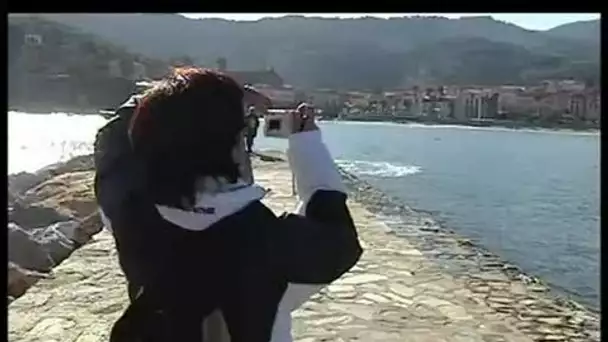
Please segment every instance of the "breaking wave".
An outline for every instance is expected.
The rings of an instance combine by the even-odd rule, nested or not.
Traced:
[[[338,160],[335,162],[346,171],[357,175],[370,176],[385,178],[397,178],[419,173],[423,170],[418,166],[406,165],[402,165],[394,163],[351,160]]]

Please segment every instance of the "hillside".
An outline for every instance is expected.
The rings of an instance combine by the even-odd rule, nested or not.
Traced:
[[[546,31],[547,34],[557,37],[575,39],[585,41],[596,42],[597,39],[599,39],[601,30],[600,24],[600,20],[589,20],[587,21],[582,21],[565,24],[551,29]]]
[[[465,85],[470,84],[496,85],[505,84],[519,84],[534,83],[547,78],[574,78],[584,80],[591,84],[599,80],[599,60],[580,60],[557,54],[542,54],[515,44],[497,42],[482,38],[464,37],[444,39],[439,42],[422,46],[407,54],[408,63],[405,69],[407,73],[415,75],[417,71],[423,70],[425,79],[430,82]]]
[[[125,48],[116,45],[73,27],[35,17],[12,15],[9,17],[8,38],[9,102],[10,107],[25,108],[37,107],[59,109],[75,106],[82,108],[97,108],[110,107],[125,99],[134,85],[133,78],[136,73],[136,65],[142,65],[150,76],[159,76],[167,71],[167,67],[165,63],[128,52]],[[110,71],[115,64],[118,73]]]
[[[213,65],[218,57],[227,57],[229,70],[248,70],[274,67],[288,83],[305,87],[369,88],[398,86],[403,84],[435,81],[446,82],[455,79],[465,83],[518,83],[531,82],[558,74],[565,77],[582,78],[599,73],[599,31],[597,21],[571,24],[547,31],[532,31],[488,17],[471,17],[460,19],[450,19],[439,17],[330,19],[292,16],[280,18],[269,18],[251,22],[240,22],[217,19],[192,20],[175,14],[44,14],[45,18],[71,25],[148,56],[158,58],[172,58],[178,55],[187,55],[200,64]],[[496,58],[483,72],[475,71],[476,64],[471,59]],[[542,64],[543,59],[549,61],[550,68]],[[460,44],[474,42],[471,48]],[[477,51],[483,51],[482,56],[474,57]]]

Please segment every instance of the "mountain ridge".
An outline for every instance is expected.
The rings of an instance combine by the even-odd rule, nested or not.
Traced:
[[[599,26],[593,21],[580,24],[572,23],[544,31],[527,30],[516,25],[481,16],[450,19],[444,17],[366,18],[354,18],[342,19],[289,16],[277,18],[262,18],[256,21],[233,21],[215,18],[192,19],[176,14],[40,14],[45,18],[73,26],[150,57],[166,59],[186,55],[199,65],[214,66],[218,57],[227,57],[229,69],[252,70],[273,67],[287,82],[302,87],[368,88],[401,86],[406,78],[421,83],[428,82],[408,59],[416,50],[435,44],[435,49],[427,50],[427,59],[432,60],[435,53],[447,55],[440,63],[426,66],[437,83],[452,79],[448,76],[460,71],[450,70],[442,75],[445,60],[460,60],[472,54],[461,49],[447,49],[441,47],[442,42],[463,38],[482,38],[486,41],[476,41],[474,49],[498,47],[495,43],[510,44],[513,51],[505,54],[488,52],[488,58],[497,58],[496,66],[507,65],[511,75],[499,72],[503,76],[484,79],[483,74],[463,70],[462,82],[483,84],[490,82],[520,83],[533,82],[556,73],[574,78],[585,78],[596,68],[599,79]],[[560,64],[553,70],[539,73],[526,70],[535,61],[542,58],[560,60]],[[571,68],[571,63],[587,63],[588,69],[583,74]],[[530,53],[517,53],[520,48],[526,49]],[[531,79],[521,75],[538,75]],[[509,56],[522,59],[510,61]]]

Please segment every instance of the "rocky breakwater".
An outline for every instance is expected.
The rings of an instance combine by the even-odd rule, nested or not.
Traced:
[[[345,173],[344,177],[351,190],[349,206],[365,251],[359,263],[340,279],[314,296],[293,314],[293,330],[296,342],[336,341],[431,342],[506,342],[559,341],[578,342],[599,341],[599,315],[573,303],[557,300],[540,281],[531,281],[488,252],[444,229],[428,216],[396,204],[376,189]],[[8,309],[8,340],[14,342],[42,341],[85,342],[107,341],[111,326],[127,306],[126,282],[118,265],[113,237],[104,230],[55,269],[56,278],[41,280],[23,296],[11,303]],[[271,190],[263,201],[277,214],[295,209],[296,199],[292,194],[291,175],[287,163],[271,158],[254,158],[253,163],[256,182]]]
[[[37,280],[53,277],[52,270],[75,250],[89,241],[93,235],[103,228],[94,199],[92,179],[94,172],[92,156],[78,156],[66,162],[52,165],[33,173],[21,173],[9,175],[8,180],[8,285],[9,302],[23,295]]]

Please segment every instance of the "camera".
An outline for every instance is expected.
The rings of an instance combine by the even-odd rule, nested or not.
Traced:
[[[264,136],[268,137],[281,138],[287,138],[291,133],[292,128],[291,119],[292,118],[290,110],[278,109],[268,110],[267,114],[264,117]]]
[[[268,110],[267,114],[264,118],[264,134],[266,137],[287,138],[292,132],[294,128],[292,120],[294,111],[302,118],[302,127],[307,120],[314,120],[316,109],[310,104],[303,102],[294,110],[290,109],[278,109]]]

